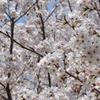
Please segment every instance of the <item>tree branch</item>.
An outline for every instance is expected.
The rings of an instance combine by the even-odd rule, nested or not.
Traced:
[[[9,100],[7,98],[0,94],[0,96],[5,100]]]
[[[7,83],[6,92],[7,92],[8,100],[12,100],[12,97],[10,92],[9,83]],[[11,73],[8,73],[8,78],[12,77],[11,76]]]
[[[46,39],[45,32],[44,22],[41,14],[40,15],[41,22],[42,26],[41,28],[43,35],[43,40]]]
[[[9,18],[11,21],[11,16],[6,12],[5,13]]]
[[[11,93],[10,92],[9,83],[7,83],[6,92],[7,92],[8,100],[12,100]]]
[[[72,12],[72,8],[69,0],[68,1],[68,3],[70,11]]]
[[[96,9],[97,12],[100,19],[100,14],[98,9],[97,6],[96,2],[94,2]]]
[[[3,86],[4,90],[6,88],[0,81],[0,85]]]
[[[40,80],[40,73],[41,69],[39,69],[39,73],[37,75],[38,82],[37,89],[37,94],[39,94],[40,93],[42,89],[40,85],[41,81]]]
[[[68,72],[66,71],[65,71],[68,75],[76,79],[76,80],[80,80],[78,81],[83,82],[77,77],[76,77]]]
[[[74,26],[73,28],[66,19],[65,15],[64,18],[64,20],[66,23],[67,24],[74,30]]]
[[[28,10],[22,15],[17,19],[14,21],[17,22],[19,20],[28,13],[29,10],[36,4],[38,3],[36,2],[31,6],[30,6]]]
[[[57,5],[47,17],[44,21],[45,23],[49,18],[53,13],[54,13],[58,6]]]
[[[30,49],[24,46],[18,42],[14,39],[12,39],[16,44],[23,48],[36,54],[40,56],[41,57],[42,57],[44,56],[40,54],[33,49]],[[1,33],[10,38],[13,38],[11,37],[7,34],[3,33],[5,32],[0,31],[0,33]]]
[[[95,88],[93,90],[97,92],[99,95],[100,93],[100,91]]]
[[[11,36],[10,40],[11,38],[10,50],[10,54],[14,53],[13,52],[13,45],[14,41],[13,43],[14,30],[14,19],[12,17],[11,22]]]
[[[51,87],[51,80],[50,73],[48,73],[48,77],[49,87]]]

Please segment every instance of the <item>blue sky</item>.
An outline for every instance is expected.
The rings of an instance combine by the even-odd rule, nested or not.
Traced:
[[[50,12],[53,7],[52,4],[55,3],[55,0],[51,0],[50,4],[48,5],[48,9]]]
[[[54,4],[56,0],[51,0],[48,6],[48,10],[51,12],[51,11],[53,7],[53,2]],[[24,17],[22,18],[17,22],[19,23],[23,23],[24,22],[25,23]]]

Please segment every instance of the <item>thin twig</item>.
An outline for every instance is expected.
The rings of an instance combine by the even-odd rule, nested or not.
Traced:
[[[45,23],[49,18],[53,13],[54,13],[58,6],[57,5],[47,17],[44,21]]]
[[[68,1],[68,3],[70,11],[72,12],[72,8],[69,0]]]
[[[10,8],[10,4],[9,6],[10,0],[7,0],[8,4],[7,6],[8,8],[7,7],[9,15],[11,18]]]
[[[64,56],[64,60],[63,58],[64,66],[64,70],[66,70],[65,64],[66,66],[65,59],[66,59],[65,50],[63,54]]]
[[[28,13],[29,10],[35,5],[36,5],[37,2],[36,2],[31,6],[30,6],[28,10],[22,15],[17,19],[14,21],[16,22]]]
[[[23,78],[26,80],[35,85],[38,85],[36,83],[28,79],[29,78]]]
[[[0,85],[4,87],[4,90],[6,88],[0,81]]]
[[[74,30],[74,26],[73,28],[66,19],[65,15],[64,18],[64,20],[66,23],[67,24]]]
[[[5,13],[9,18],[11,21],[11,16],[6,12]]]
[[[80,80],[78,81],[82,82],[79,78],[73,75],[66,71],[65,71],[68,75],[76,79],[76,80]]]
[[[100,14],[98,9],[97,6],[96,2],[94,2],[96,9],[99,17],[100,19]]]

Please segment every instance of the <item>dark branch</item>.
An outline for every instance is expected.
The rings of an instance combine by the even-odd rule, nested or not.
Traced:
[[[48,77],[49,87],[51,87],[51,80],[50,73],[48,73]]]
[[[8,100],[12,100],[11,91],[10,90],[9,83],[7,83],[6,90],[8,98]],[[10,78],[11,77],[11,73],[8,73],[8,78]]]
[[[97,12],[100,19],[100,14],[98,9],[97,6],[96,2],[94,2],[96,9]]]
[[[6,12],[5,13],[9,18],[11,21],[11,16]]]
[[[25,49],[34,53],[40,56],[40,57],[44,57],[33,49],[30,49],[24,46],[18,42],[14,39],[12,39],[13,41],[21,47]],[[5,32],[0,31],[0,33],[1,33],[10,38],[12,37],[10,36],[9,35],[4,33]]]
[[[10,50],[10,54],[14,53],[13,52],[13,45],[14,41],[13,43],[14,30],[14,19],[12,17],[11,24],[11,36],[10,40],[11,38]]]
[[[70,11],[72,12],[72,8],[69,0],[68,1],[68,3]]]
[[[95,88],[93,90],[97,92],[99,95],[100,93],[100,91]]]
[[[11,93],[10,92],[9,83],[7,83],[6,92],[7,92],[8,100],[12,100]]]
[[[64,70],[66,70],[65,64],[66,65],[65,61],[66,57],[65,52],[63,53],[64,55],[64,60],[63,58],[64,66]]]
[[[38,81],[37,90],[38,95],[42,90],[40,83],[41,83],[40,78],[40,73],[41,69],[39,69],[39,74],[38,72],[37,76]]]
[[[66,19],[65,15],[64,18],[64,20],[66,24],[68,24],[74,31],[74,27],[72,27]]]
[[[82,82],[79,78],[73,75],[66,71],[65,70],[66,74],[67,74],[72,77],[75,78],[75,79],[80,81],[81,82]]]
[[[3,86],[4,90],[6,88],[0,81],[0,85]]]
[[[43,35],[43,40],[46,39],[45,32],[44,22],[41,14],[40,15],[41,22],[42,26],[41,28]]]

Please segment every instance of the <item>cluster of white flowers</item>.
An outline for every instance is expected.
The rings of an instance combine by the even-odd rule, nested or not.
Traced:
[[[100,6],[99,8],[100,3],[96,0],[59,0],[53,5],[54,9],[48,11],[47,7],[51,0],[6,0],[1,0],[0,3],[0,100],[42,100],[99,100],[100,98],[100,39]],[[25,23],[20,23],[20,18],[25,18]]]
[[[6,9],[7,0],[0,0],[0,13],[4,13]]]

